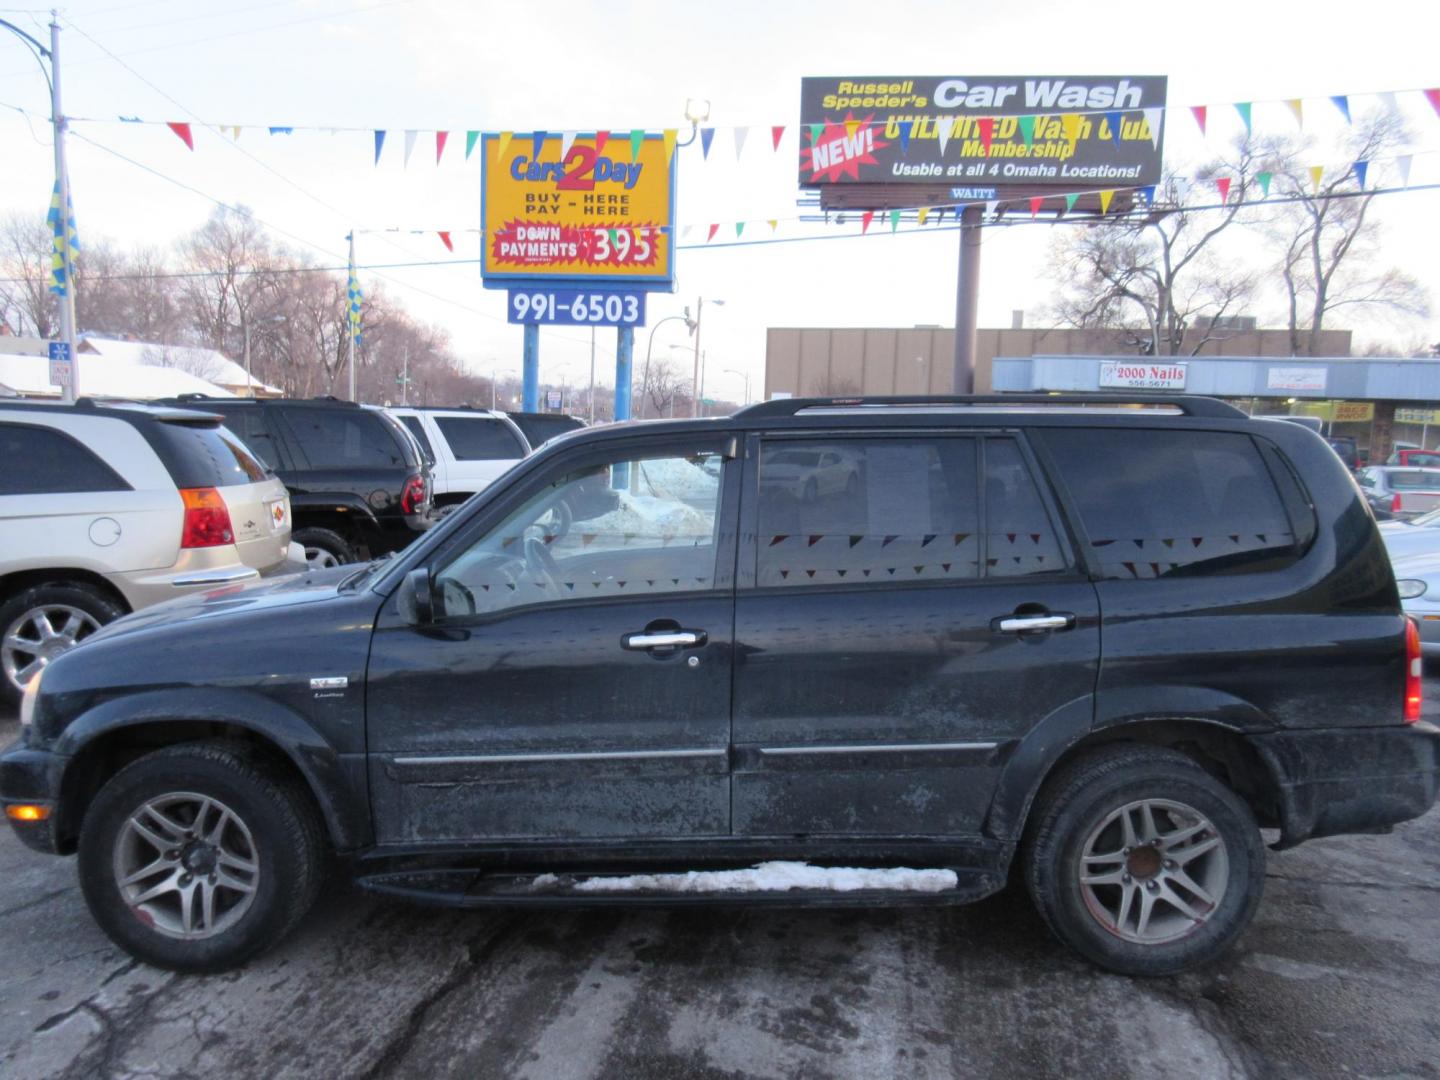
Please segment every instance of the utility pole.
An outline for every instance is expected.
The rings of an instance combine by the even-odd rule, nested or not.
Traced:
[[[595,386],[596,329],[592,325],[591,330],[590,355],[589,415],[589,423],[593,426],[595,419],[595,404],[594,400]]]
[[[358,402],[357,392],[355,338],[355,325],[349,321],[349,308],[347,302],[347,327],[348,349],[349,385],[349,397],[352,402]],[[354,276],[355,254],[354,233],[352,228],[349,238],[349,259],[350,273]]]
[[[408,388],[409,384],[408,373],[408,345],[402,350],[402,406],[408,405]]]
[[[694,324],[694,354],[692,380],[692,416],[696,417],[700,416],[700,353],[701,323],[704,302],[703,297],[697,297],[697,306]]]
[[[52,119],[55,167],[59,190],[60,245],[65,275],[65,288],[59,299],[62,338],[65,343],[70,363],[70,382],[61,389],[65,403],[73,403],[79,395],[78,357],[76,352],[74,295],[75,285],[73,253],[70,248],[70,193],[65,146],[65,136],[68,126],[61,106],[61,77],[59,61],[59,33],[58,14],[52,10],[50,37]]]

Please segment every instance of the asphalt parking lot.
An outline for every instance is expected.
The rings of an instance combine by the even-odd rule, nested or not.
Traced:
[[[1053,943],[1021,894],[1004,894],[972,907],[850,911],[637,909],[477,913],[410,907],[335,885],[293,938],[243,971],[212,977],[178,976],[139,965],[111,945],[89,918],[75,882],[73,862],[31,854],[4,828],[0,845],[0,1077],[344,1077],[433,1076],[569,1078],[907,1077],[1006,1076],[1229,1077],[1440,1077],[1440,811],[1385,836],[1323,840],[1271,856],[1265,901],[1241,945],[1215,969],[1147,982],[1102,974]],[[1440,679],[1427,679],[1427,714],[1440,715]],[[14,720],[0,720],[0,746],[15,736]]]

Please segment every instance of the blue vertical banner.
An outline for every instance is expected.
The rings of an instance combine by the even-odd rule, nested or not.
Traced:
[[[49,291],[61,299],[67,296],[73,277],[73,259],[80,249],[72,200],[67,198],[67,205],[62,218],[60,184],[58,178],[54,185],[47,221],[52,231],[52,253]]]

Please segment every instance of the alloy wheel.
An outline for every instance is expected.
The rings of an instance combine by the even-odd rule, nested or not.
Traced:
[[[71,649],[99,628],[100,624],[92,615],[75,606],[63,604],[45,604],[23,613],[6,629],[0,640],[0,665],[7,679],[20,690],[52,660]]]
[[[305,549],[305,555],[308,566],[311,570],[325,569],[341,565],[340,561],[333,552],[323,548],[308,545]]]

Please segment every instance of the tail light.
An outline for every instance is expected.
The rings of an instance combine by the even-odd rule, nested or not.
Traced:
[[[1405,645],[1406,651],[1406,671],[1403,719],[1405,723],[1416,723],[1421,717],[1423,660],[1418,625],[1414,619],[1407,617]]]
[[[419,512],[424,506],[427,500],[426,495],[426,482],[422,476],[417,475],[409,478],[406,483],[402,492],[401,501],[402,512],[407,515]]]
[[[1400,493],[1393,494],[1390,508],[1391,512],[1397,513],[1401,511],[1402,507],[1402,501]]]
[[[228,509],[216,488],[201,488],[179,489],[184,505],[184,516],[181,543],[181,548],[204,548],[234,543],[234,534]]]

